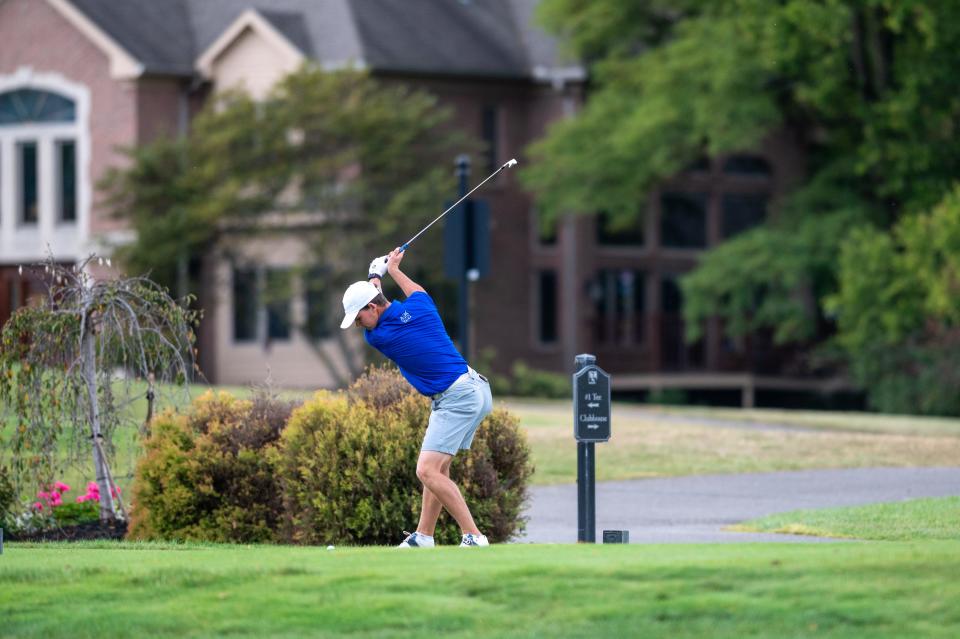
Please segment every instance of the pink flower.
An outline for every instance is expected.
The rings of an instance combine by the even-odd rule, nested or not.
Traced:
[[[48,500],[50,497],[50,493],[45,491],[41,491],[37,493],[37,497],[40,499],[44,500]]]
[[[43,504],[39,502],[35,502],[33,505],[33,508],[39,511],[43,510]]]
[[[61,494],[70,491],[71,487],[62,482],[55,482],[54,486]]]

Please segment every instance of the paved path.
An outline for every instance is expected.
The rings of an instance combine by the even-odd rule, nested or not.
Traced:
[[[597,485],[596,506],[597,540],[601,541],[603,529],[628,529],[631,543],[782,541],[826,541],[804,536],[726,532],[723,527],[746,520],[785,511],[859,505],[927,497],[960,495],[960,468],[884,468],[874,469],[819,470],[752,474],[703,476],[601,483]],[[577,540],[577,501],[575,484],[533,488],[526,515],[529,519],[526,534],[517,541],[543,543],[571,543]]]

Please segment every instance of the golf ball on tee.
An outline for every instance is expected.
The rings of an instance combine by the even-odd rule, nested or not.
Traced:
[[[334,550],[335,547],[332,545],[328,545],[326,549],[329,551],[330,550]]]

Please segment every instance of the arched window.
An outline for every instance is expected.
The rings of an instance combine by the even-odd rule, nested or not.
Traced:
[[[74,101],[55,93],[32,89],[20,89],[0,94],[0,126],[34,123],[60,123],[73,122],[76,118],[76,109]]]
[[[75,224],[78,216],[77,123],[77,106],[76,101],[57,92],[22,85],[0,93],[0,163],[11,162],[13,169],[9,174],[13,183],[0,185],[0,190],[12,192],[12,213],[18,228],[35,229],[45,215],[50,215],[56,224]],[[40,210],[45,197],[52,205],[52,210],[45,214]]]

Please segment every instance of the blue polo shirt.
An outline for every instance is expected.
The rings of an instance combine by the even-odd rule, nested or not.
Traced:
[[[378,325],[372,330],[365,331],[365,338],[368,343],[397,364],[404,377],[422,394],[431,396],[444,391],[460,376],[467,371],[467,363],[457,350],[447,333],[432,298],[424,292],[416,291],[403,302],[394,300],[380,317]]]

